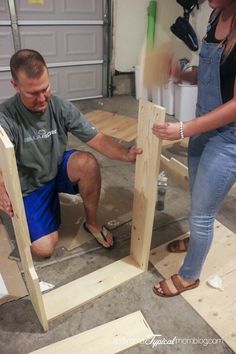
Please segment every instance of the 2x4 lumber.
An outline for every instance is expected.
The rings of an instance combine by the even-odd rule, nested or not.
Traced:
[[[123,283],[133,278],[138,275],[143,273],[143,272],[131,256],[128,256],[107,266],[106,266],[58,288],[51,291],[43,295],[43,300],[48,320],[54,319],[61,314],[72,310],[85,303],[102,295]]]
[[[139,109],[138,131],[137,146],[143,149],[143,153],[137,157],[136,163],[134,192],[133,213],[133,219],[131,237],[131,254],[142,269],[147,271],[149,256],[155,208],[157,192],[157,183],[159,172],[161,149],[161,140],[156,137],[152,132],[152,127],[155,122],[164,122],[165,118],[165,110],[163,107],[157,106],[147,101],[140,100]]]
[[[19,179],[14,150],[13,146],[2,127],[0,127],[0,169],[2,172],[5,186],[11,201],[13,207],[14,215],[12,219],[14,229],[17,243],[25,276],[26,284],[30,295],[31,301],[42,325],[45,330],[48,330],[48,325],[45,311],[44,310],[38,277],[35,271],[30,250],[30,238],[26,219]]]
[[[42,348],[31,353],[32,354],[85,354],[113,354],[122,352],[154,336],[151,329],[140,311],[138,311],[133,313],[99,326],[92,329]]]
[[[174,182],[184,189],[184,190],[188,190],[188,181],[189,183],[188,168],[184,164],[174,158],[169,159],[167,158],[163,155],[161,155],[161,169],[163,169],[166,173],[167,171],[167,176],[172,178]]]

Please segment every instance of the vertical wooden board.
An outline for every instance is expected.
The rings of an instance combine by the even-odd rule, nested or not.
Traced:
[[[151,329],[140,311],[138,311],[123,317],[99,326],[90,330],[55,343],[31,353],[32,354],[99,354],[111,354],[120,353],[150,338],[154,335]]]
[[[40,289],[38,277],[35,271],[30,249],[30,238],[25,213],[19,179],[14,150],[14,148],[7,136],[2,127],[0,127],[0,168],[2,172],[5,186],[13,206],[14,216],[12,219],[17,243],[25,276],[27,286],[33,306],[44,329],[48,330],[48,324],[43,303],[42,295]]]
[[[235,328],[236,308],[236,289],[235,285],[236,263],[235,255],[236,243],[236,235],[230,230],[216,220],[214,230],[214,237],[212,245],[203,268],[202,273],[200,278],[201,282],[199,287],[193,290],[185,292],[181,294],[185,299],[218,334],[236,353],[236,332]],[[166,244],[156,248],[151,251],[150,261],[162,275],[164,278],[168,278],[177,272],[182,263],[184,258],[184,254],[169,253],[166,249]],[[209,286],[206,282],[209,276],[216,274],[223,280],[224,290],[215,289]],[[187,235],[182,235],[182,237]]]
[[[136,163],[135,178],[133,210],[133,219],[131,237],[131,254],[143,270],[147,269],[148,264],[151,240],[157,192],[157,182],[158,178],[161,152],[161,142],[152,132],[152,127],[154,122],[163,122],[165,119],[165,110],[163,107],[157,106],[147,101],[140,100],[139,111],[138,131],[137,146],[143,149],[143,153],[137,157]]]

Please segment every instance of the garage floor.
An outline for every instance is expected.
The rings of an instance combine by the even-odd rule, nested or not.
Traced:
[[[0,308],[0,354],[25,354],[42,347],[136,311],[140,309],[155,334],[161,335],[160,339],[180,339],[178,344],[159,345],[153,349],[151,345],[141,344],[125,352],[130,354],[159,353],[201,353],[214,354],[233,353],[230,349],[209,326],[190,306],[181,296],[170,299],[162,299],[153,294],[152,289],[155,282],[161,280],[161,275],[149,264],[149,271],[72,312],[50,322],[50,328],[47,334],[43,332],[30,301],[27,297],[14,302],[4,304]],[[114,236],[117,240],[115,250],[109,251],[100,248],[94,240],[90,241],[81,247],[69,252],[63,249],[58,249],[50,260],[43,261],[35,260],[35,266],[40,279],[57,285],[61,285],[106,265],[129,254],[130,232],[131,223],[127,223],[114,230]],[[161,212],[156,210],[153,232],[152,248],[174,238],[188,230],[188,207],[189,203],[188,194],[169,180],[168,189],[165,202],[165,210]],[[114,188],[126,191],[125,196],[132,203],[132,195],[134,176],[134,165],[127,163],[111,161],[95,153],[100,163],[103,180],[103,190],[112,184]],[[134,117],[138,116],[138,103],[133,97],[125,96],[119,96],[109,99],[82,101],[76,103],[83,113],[99,109]],[[236,233],[235,215],[236,203],[236,192],[234,188],[221,206],[218,216],[218,220]],[[187,154],[185,149],[178,149],[169,148],[164,153],[167,157],[174,156],[185,164]],[[206,345],[202,344],[185,344],[188,338],[194,338],[199,341],[206,339],[218,339],[217,344]],[[70,139],[70,146],[75,144],[74,139]],[[109,336],[108,332],[103,336]]]

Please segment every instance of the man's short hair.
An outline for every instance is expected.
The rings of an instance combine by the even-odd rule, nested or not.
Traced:
[[[18,80],[18,76],[19,71],[23,71],[29,78],[39,78],[47,67],[46,63],[44,59],[40,53],[34,50],[30,49],[23,49],[18,51],[11,57],[10,62],[10,66],[12,77],[16,82]]]

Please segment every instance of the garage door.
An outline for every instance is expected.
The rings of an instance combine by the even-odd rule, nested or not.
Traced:
[[[9,58],[19,48],[29,48],[37,50],[43,55],[48,65],[53,92],[61,97],[72,100],[103,97],[107,95],[108,85],[108,63],[109,25],[109,0],[16,0],[0,0],[0,68],[1,74],[0,83],[5,89],[0,92],[1,101],[15,92],[10,84]]]

